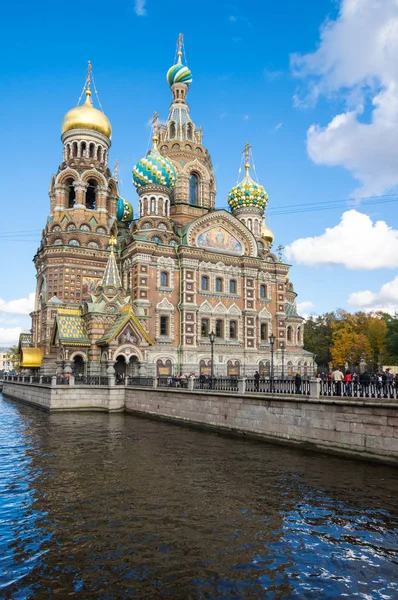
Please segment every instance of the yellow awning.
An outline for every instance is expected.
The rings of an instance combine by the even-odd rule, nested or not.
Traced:
[[[20,366],[24,368],[38,368],[41,366],[43,358],[43,352],[41,348],[22,348],[22,358]]]

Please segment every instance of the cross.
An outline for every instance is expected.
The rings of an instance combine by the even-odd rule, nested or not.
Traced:
[[[284,246],[281,244],[279,244],[277,248],[278,255],[279,261],[279,262],[283,262],[283,256]]]
[[[177,51],[180,52],[182,51],[182,47],[183,43],[184,34],[180,33],[177,40]]]
[[[249,150],[250,150],[252,146],[247,142],[245,143],[244,149],[242,153],[246,154],[245,155],[245,157],[247,164],[249,161]]]
[[[156,131],[157,127],[157,123],[159,115],[156,111],[155,111],[153,115],[152,121],[152,125],[154,132]]]
[[[86,88],[89,89],[90,87],[91,74],[92,70],[92,66],[91,61],[88,61],[88,67],[86,79]]]
[[[112,235],[111,235],[109,239],[109,244],[113,250],[113,247],[115,247],[117,243],[116,237]]]
[[[113,178],[117,180],[118,178],[118,176],[119,162],[117,158],[115,161],[113,173]]]

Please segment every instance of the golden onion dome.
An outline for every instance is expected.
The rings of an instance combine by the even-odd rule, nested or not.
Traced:
[[[110,122],[104,113],[94,107],[91,98],[91,92],[90,88],[86,88],[86,99],[83,105],[77,106],[68,111],[64,117],[62,123],[62,134],[66,132],[74,129],[93,130],[101,133],[110,139],[112,134],[112,130]]]
[[[265,219],[262,221],[261,230],[261,237],[265,240],[271,244],[274,240],[274,235],[272,231],[266,224]]]

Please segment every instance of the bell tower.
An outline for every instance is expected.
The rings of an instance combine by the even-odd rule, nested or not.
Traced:
[[[43,348],[45,356],[50,353],[51,333],[57,306],[77,306],[95,290],[103,275],[108,257],[109,236],[116,217],[119,197],[117,179],[113,177],[108,167],[108,154],[111,144],[112,127],[103,111],[94,107],[92,97],[92,89],[97,95],[90,61],[82,93],[84,101],[67,112],[62,121],[63,160],[56,174],[52,176],[49,190],[50,209],[40,246],[34,258],[37,274],[37,287],[35,309],[32,315],[34,336],[33,344]]]
[[[203,133],[201,127],[196,126],[190,115],[190,110],[186,100],[189,87],[192,81],[192,75],[190,69],[182,63],[183,49],[183,36],[181,33],[177,42],[177,62],[167,71],[167,78],[172,94],[172,102],[170,106],[167,122],[159,127],[159,149],[161,154],[171,160],[177,170],[177,180],[171,201],[170,217],[179,225],[184,225],[213,209],[215,204],[216,184],[210,155],[203,145]]]

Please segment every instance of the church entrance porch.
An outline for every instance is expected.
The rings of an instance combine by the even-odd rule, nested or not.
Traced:
[[[85,363],[83,357],[80,355],[78,355],[74,357],[72,366],[75,377],[80,377],[85,375]]]
[[[116,360],[115,365],[114,363],[116,384],[122,384],[125,382],[127,371],[127,365],[125,357],[123,355],[119,355]]]

